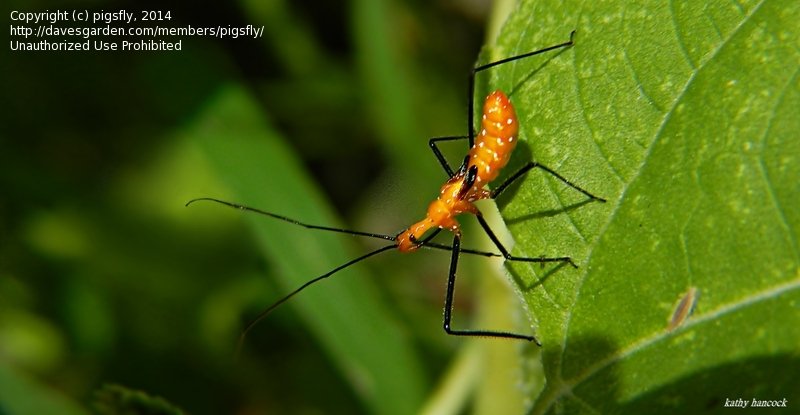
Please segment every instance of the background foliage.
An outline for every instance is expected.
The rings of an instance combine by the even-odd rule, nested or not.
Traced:
[[[125,393],[108,393],[107,383],[129,388],[133,397],[161,397],[192,414],[340,412],[408,413],[420,408],[437,389],[439,379],[464,342],[445,337],[439,329],[447,253],[406,256],[390,253],[314,289],[270,317],[253,331],[238,362],[233,355],[241,324],[292,287],[371,247],[368,241],[324,235],[211,206],[183,207],[188,199],[202,195],[229,198],[315,222],[393,233],[417,219],[444,176],[426,146],[428,136],[464,133],[466,74],[478,55],[489,10],[482,4],[372,1],[324,2],[247,1],[214,5],[88,1],[67,3],[11,2],[9,9],[171,9],[173,26],[265,25],[264,39],[184,38],[181,53],[48,54],[4,52],[2,86],[7,98],[2,117],[0,257],[0,403],[3,413],[84,413],[96,402],[125,401]],[[472,390],[477,380],[475,349],[458,360],[475,375],[456,384],[456,391]],[[466,324],[473,308],[466,277],[459,306]],[[442,402],[462,407],[470,395],[447,393]],[[473,269],[482,276],[488,272],[477,264]]]
[[[798,7],[781,1],[641,8],[605,3],[505,2],[490,11],[474,3],[354,0],[341,4],[247,0],[223,6],[150,5],[173,10],[173,25],[265,25],[264,39],[185,39],[182,53],[55,54],[15,53],[4,59],[2,86],[8,97],[0,157],[0,340],[0,413],[81,413],[107,411],[117,403],[193,413],[360,413],[457,412],[469,404],[475,413],[564,412],[637,412],[684,407],[719,409],[725,397],[798,398],[790,376],[798,371],[798,162]],[[498,86],[511,93],[522,119],[524,141],[511,163],[516,166],[535,158],[610,201],[593,204],[541,174],[535,174],[498,202],[521,255],[572,255],[581,269],[509,267],[528,312],[511,300],[494,263],[467,258],[460,264],[456,325],[535,331],[544,344],[541,366],[538,348],[517,343],[448,338],[439,328],[448,253],[384,254],[305,292],[254,329],[237,361],[233,350],[242,322],[300,283],[376,246],[369,241],[318,233],[211,205],[182,206],[194,196],[218,196],[321,224],[394,234],[418,218],[444,175],[426,146],[428,137],[464,133],[466,76],[486,36],[487,18],[490,33],[500,33],[497,44],[482,51],[481,62],[561,43],[577,27],[576,47],[503,67],[478,79],[480,94]],[[673,332],[666,328],[677,301],[692,286],[700,292],[694,314]],[[15,3],[10,8],[133,8],[120,2],[87,2],[67,5]],[[465,219],[468,246],[485,244]],[[456,161],[465,150],[454,143],[447,153]],[[517,10],[501,33],[504,11]]]

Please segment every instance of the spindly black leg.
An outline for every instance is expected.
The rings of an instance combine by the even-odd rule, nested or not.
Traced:
[[[504,247],[485,220],[482,214],[480,212],[475,215],[481,226],[487,235],[501,253],[506,260],[512,261],[523,262],[546,263],[555,262],[568,263],[575,268],[578,266],[572,261],[570,257],[520,257],[511,255],[508,250]]]
[[[441,141],[450,141],[461,140],[469,138],[468,136],[448,136],[444,137],[440,137],[432,138],[429,141],[429,145],[440,164],[449,176],[447,177],[453,177],[455,173],[443,155],[438,147],[437,143]]]
[[[594,195],[580,187],[574,184],[553,170],[537,162],[529,162],[508,178],[496,188],[492,192],[491,196],[493,199],[498,197],[507,187],[526,173],[534,168],[538,168],[550,174],[558,179],[562,182],[587,196],[592,199],[602,202],[606,202],[606,199]]]
[[[532,336],[507,332],[483,330],[456,330],[451,327],[457,267],[460,250],[460,235],[457,233],[454,237],[452,248],[451,263],[448,278],[445,302],[443,327],[447,334],[459,336],[484,337],[504,338],[534,341],[537,345],[541,346],[538,340]]]
[[[471,72],[468,81],[468,105],[467,109],[468,113],[468,123],[469,147],[471,148],[474,143],[474,107],[474,93],[475,77],[478,72],[506,63],[517,60],[536,55],[557,49],[572,46],[575,33],[574,29],[570,35],[569,41],[542,49],[506,58],[475,67]]]

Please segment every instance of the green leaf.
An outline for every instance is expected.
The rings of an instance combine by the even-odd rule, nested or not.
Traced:
[[[13,368],[4,362],[0,362],[0,414],[9,415],[44,414],[82,415],[88,413],[76,404],[61,394],[39,383]]]
[[[544,346],[542,358],[546,380],[543,390],[529,390],[534,413],[668,413],[724,410],[725,399],[800,399],[795,377],[800,371],[800,281],[798,243],[800,224],[800,139],[800,85],[797,75],[800,64],[800,6],[793,2],[696,2],[654,3],[647,7],[621,2],[585,2],[525,1],[511,16],[496,44],[483,59],[493,60],[564,42],[576,28],[575,47],[504,65],[492,71],[490,86],[510,92],[521,120],[521,144],[508,171],[533,158],[608,201],[586,203],[585,197],[542,172],[535,172],[498,201],[516,241],[515,254],[527,256],[571,256],[581,268],[507,264],[530,310],[530,320]],[[694,312],[673,330],[668,326],[679,301],[694,286],[698,292]]]
[[[420,363],[410,340],[380,301],[373,283],[360,266],[354,266],[337,274],[336,281],[323,281],[293,298],[286,306],[297,310],[306,324],[372,412],[390,414],[411,413],[420,405],[424,382]],[[196,127],[188,134],[196,139],[222,180],[231,188],[233,201],[291,217],[308,223],[336,227],[341,225],[281,137],[269,127],[254,100],[239,88],[229,87],[222,90],[196,122]],[[264,255],[276,268],[274,276],[286,294],[312,279],[358,256],[358,250],[352,246],[354,237],[305,229],[292,224],[248,213],[249,222],[260,244]],[[239,215],[243,213],[230,210],[230,214]]]

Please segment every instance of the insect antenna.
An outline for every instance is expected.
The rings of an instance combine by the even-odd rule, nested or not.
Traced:
[[[190,200],[184,205],[187,206],[199,201],[209,201],[225,205],[237,209],[251,212],[277,219],[300,226],[310,229],[315,229],[347,234],[382,239],[392,241],[396,240],[396,236],[374,233],[357,231],[331,227],[317,225],[307,224],[291,218],[262,210],[257,208],[247,206],[209,197],[203,197]]]
[[[210,197],[194,198],[185,204],[185,207],[200,201],[208,201],[228,206],[239,210],[246,211],[277,219],[296,225],[310,229],[314,229],[359,236],[363,236],[395,242],[397,236],[384,234],[365,232],[338,228],[309,224],[281,215],[269,212],[256,208]],[[441,232],[441,229],[437,229],[430,235],[419,242],[420,247],[424,248],[448,251],[452,251],[452,246],[433,242],[430,241]],[[477,250],[473,249],[463,248],[459,251],[466,254],[488,257],[503,257],[502,254]]]

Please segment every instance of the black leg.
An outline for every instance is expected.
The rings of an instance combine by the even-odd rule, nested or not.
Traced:
[[[497,197],[512,183],[518,179],[523,175],[534,168],[538,168],[550,174],[569,186],[582,193],[592,199],[602,202],[606,202],[605,199],[594,195],[571,182],[553,170],[537,162],[529,162],[515,173],[508,178],[503,183],[493,190],[491,196],[493,199]]]
[[[451,328],[451,324],[453,308],[453,302],[455,287],[457,266],[460,250],[460,234],[456,233],[454,237],[450,268],[448,278],[445,302],[443,327],[447,334],[459,336],[485,337],[504,338],[534,341],[537,345],[541,346],[538,340],[532,336],[506,332],[482,330],[456,330]]]
[[[440,164],[449,176],[447,177],[453,177],[455,173],[443,155],[438,147],[437,143],[441,141],[451,141],[467,139],[470,137],[464,136],[448,136],[446,137],[441,137],[431,138],[429,141],[429,145]]]
[[[594,200],[602,202],[606,202],[606,200],[592,194],[571,182],[553,170],[536,162],[529,162],[492,191],[491,196],[494,200],[512,183],[534,168],[538,168],[554,176],[564,183]],[[578,266],[568,257],[558,257],[550,258],[544,257],[536,258],[518,257],[511,255],[508,251],[502,244],[487,223],[479,211],[476,216],[483,230],[505,258],[510,261],[529,262],[537,262],[541,263],[550,262],[566,262],[576,268]]]
[[[475,77],[478,72],[506,63],[551,51],[557,49],[572,46],[575,33],[574,29],[570,35],[569,41],[542,49],[510,57],[478,66],[472,69],[468,82],[468,130],[469,146],[472,147],[474,143],[474,113],[474,93]]]
[[[474,145],[474,93],[475,77],[477,73],[495,66],[543,53],[557,49],[567,47],[573,45],[573,41],[575,30],[570,33],[570,40],[567,42],[535,51],[510,57],[500,60],[475,67],[471,71],[468,78],[468,103],[467,107],[468,115],[467,119],[468,121],[467,136],[457,136],[432,138],[428,143],[440,163],[450,177],[453,177],[454,172],[447,162],[438,148],[436,143],[440,141],[449,141],[463,139],[468,139],[469,149]]]
[[[570,257],[535,257],[531,258],[527,257],[519,257],[511,255],[507,249],[502,244],[486,222],[482,214],[479,211],[475,216],[486,234],[498,249],[506,260],[521,262],[548,263],[553,262],[568,263],[575,268],[578,268],[576,264],[572,261]]]

